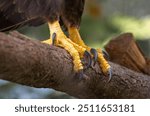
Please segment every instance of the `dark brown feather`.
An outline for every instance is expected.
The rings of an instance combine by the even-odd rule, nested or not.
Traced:
[[[21,26],[27,25],[32,26],[37,26],[49,21],[51,22],[62,19],[63,23],[64,23],[67,25],[76,26],[78,27],[80,23],[82,14],[83,12],[84,4],[84,0],[0,0],[0,31],[9,31],[7,30],[15,29]]]

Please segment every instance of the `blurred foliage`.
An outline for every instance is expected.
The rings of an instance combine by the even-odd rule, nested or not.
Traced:
[[[148,55],[150,55],[150,28],[149,30],[150,24],[150,17],[146,16],[139,18],[133,17],[135,16],[127,15],[129,11],[126,11],[126,15],[119,13],[113,13],[113,11],[108,14],[106,15],[108,16],[104,16],[103,12],[104,8],[102,6],[101,2],[104,4],[111,2],[112,1],[106,0],[87,0],[85,11],[85,12],[82,18],[81,26],[80,30],[82,38],[84,39],[85,43],[91,46],[92,47],[101,47],[105,44],[112,38],[115,36],[117,36],[121,33],[127,32],[131,32],[134,34],[135,38],[139,40],[138,44],[139,43],[142,47],[143,51]],[[23,99],[29,98],[34,98],[32,99],[40,98],[38,99],[45,98],[73,98],[67,94],[50,89],[39,89],[25,86],[19,85],[5,81],[0,81],[0,98],[25,98]],[[34,39],[43,40],[49,38],[49,32],[47,24],[45,24],[38,27],[24,27],[19,29],[20,32]],[[133,6],[136,3],[136,0],[135,1],[133,5],[133,0],[132,2]],[[115,8],[115,3],[111,7]],[[127,9],[127,6],[124,7]],[[124,1],[122,0],[122,2],[126,2]]]
[[[142,18],[143,19],[138,19],[134,17],[121,15],[116,15],[111,18],[113,26],[114,28],[114,26],[118,28],[120,31],[121,32],[129,32],[133,33],[136,39],[150,39],[150,29],[149,31],[150,25],[150,17]]]

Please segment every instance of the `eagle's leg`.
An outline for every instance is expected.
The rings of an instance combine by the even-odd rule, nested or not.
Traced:
[[[75,27],[68,27],[69,34],[69,38],[74,42],[80,46],[84,47],[86,50],[90,52],[90,51],[93,49],[88,46],[86,45],[85,44],[81,38],[81,37],[77,28]],[[98,49],[97,52],[97,57],[98,55],[97,59],[104,74],[111,73],[110,70],[110,66],[103,56],[102,50]],[[80,50],[77,51],[80,52]]]
[[[67,50],[72,57],[73,58],[74,70],[77,72],[79,72],[83,70],[83,66],[81,62],[80,57],[78,52],[74,46],[74,45],[71,44],[68,40],[69,40],[63,32],[60,26],[59,21],[56,21],[52,23],[48,23],[49,28],[50,28],[51,33],[51,37],[49,38],[52,38],[53,33],[56,33],[56,39],[54,45],[59,46]],[[48,40],[42,42],[49,44],[53,43],[52,42],[52,39],[48,39]],[[81,51],[83,51],[87,50],[85,49],[83,50]]]

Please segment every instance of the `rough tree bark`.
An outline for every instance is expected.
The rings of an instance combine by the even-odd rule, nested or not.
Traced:
[[[57,47],[44,44],[36,40],[32,40],[22,35],[17,32],[13,32],[7,35],[3,33],[0,33],[0,79],[6,80],[20,84],[33,87],[42,88],[52,88],[56,90],[65,92],[75,97],[80,98],[150,98],[150,77],[141,73],[135,72],[126,68],[110,62],[112,69],[113,75],[112,80],[107,84],[106,77],[101,72],[97,63],[95,67],[90,68],[84,72],[89,78],[84,78],[80,79],[73,70],[72,60],[70,56],[64,49]]]
[[[150,59],[148,58],[146,58],[143,52],[140,48],[138,44],[136,42],[132,33],[124,33],[119,36],[112,39],[109,42],[105,47],[106,51],[108,52],[110,56],[110,60],[115,63],[122,65],[132,70],[143,73],[149,75],[150,75],[150,63],[149,65]]]

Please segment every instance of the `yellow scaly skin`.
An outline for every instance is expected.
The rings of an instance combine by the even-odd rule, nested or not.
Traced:
[[[86,45],[85,44],[81,38],[81,37],[77,28],[75,27],[69,27],[68,29],[69,33],[69,37],[72,41],[80,46],[81,46],[86,49],[86,50],[90,52],[91,48]],[[110,66],[103,56],[102,50],[101,49],[97,49],[98,55],[98,61],[103,72],[105,74],[110,70]],[[80,50],[77,51],[80,53]]]
[[[69,52],[73,59],[74,69],[77,72],[81,70],[83,70],[83,66],[81,62],[80,58],[83,58],[83,56],[86,50],[90,52],[91,48],[86,45],[85,44],[81,38],[78,30],[76,27],[70,27],[68,28],[69,34],[69,38],[66,37],[66,36],[61,29],[60,25],[58,21],[57,21],[53,23],[48,23],[48,25],[51,31],[51,36],[52,36],[53,33],[56,33],[57,36],[56,37],[55,45],[58,46],[59,46],[65,49]],[[100,65],[100,66],[102,69],[103,73],[107,73],[109,71],[110,67],[110,66],[106,60],[104,59],[101,49],[97,49],[98,53],[98,61]],[[43,43],[52,44],[52,39],[47,39],[49,40],[42,41]],[[53,37],[49,37],[51,38]]]
[[[57,46],[61,47],[67,50],[72,57],[73,59],[74,69],[76,72],[80,72],[78,71],[83,70],[83,66],[80,59],[80,56],[84,56],[83,55],[86,49],[81,46],[80,46],[73,42],[68,38],[66,36],[63,32],[60,26],[59,21],[57,21],[53,23],[48,23],[48,25],[51,31],[51,35],[50,33],[51,37],[49,38],[52,38],[52,34],[55,33],[56,33],[56,40],[54,44]],[[48,44],[52,44],[52,39],[49,39],[41,42]]]

